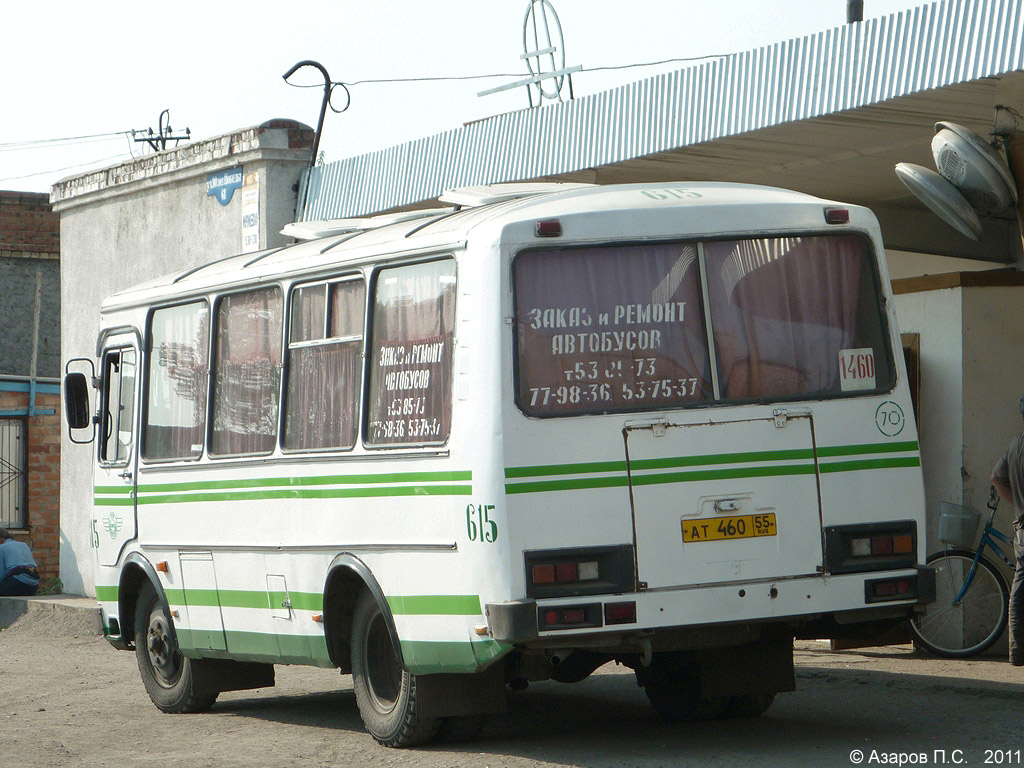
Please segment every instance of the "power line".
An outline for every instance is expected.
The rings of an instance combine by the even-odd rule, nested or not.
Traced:
[[[47,139],[28,140],[28,141],[0,143],[0,151],[4,151],[16,149],[24,149],[38,147],[47,147],[60,144],[68,144],[87,143],[94,142],[98,140],[124,136],[128,132],[122,131],[114,132]]]
[[[14,176],[0,178],[0,182],[4,182],[21,179],[25,179],[34,177],[82,168],[126,156],[131,154],[127,152],[122,152],[115,155],[97,159],[83,163],[53,169]]]
[[[515,73],[498,73],[458,76],[434,76],[422,77],[366,79],[354,81],[340,81],[347,86],[352,86],[370,84],[391,84],[424,82],[463,81],[505,77],[521,77],[523,72]],[[597,67],[584,67],[580,73],[620,70],[648,67],[674,63],[694,62],[731,56],[733,54],[710,54],[700,56],[671,58],[658,61],[620,65],[613,65]],[[308,88],[323,88],[319,83],[314,85],[296,85],[293,87]]]

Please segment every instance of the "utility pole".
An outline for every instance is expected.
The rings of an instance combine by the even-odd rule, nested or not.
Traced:
[[[169,123],[169,108],[161,112],[158,123],[158,130],[155,134],[152,128],[131,130],[133,141],[147,143],[155,151],[166,150],[168,141],[175,140],[175,146],[182,140],[190,140],[190,129],[186,128],[183,135],[175,135]]]

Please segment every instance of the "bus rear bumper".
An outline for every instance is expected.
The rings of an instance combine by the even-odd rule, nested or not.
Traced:
[[[916,565],[911,573],[846,574],[839,576],[812,577],[789,583],[792,588],[800,583],[813,584],[820,590],[828,590],[828,581],[845,583],[846,606],[823,612],[813,599],[808,607],[794,605],[762,615],[723,615],[722,624],[812,620],[829,613],[837,623],[849,624],[908,616],[914,608],[934,602],[936,590],[934,568]],[[594,611],[585,611],[586,616],[602,616],[604,602],[635,598],[640,605],[650,597],[642,592],[586,598],[547,600],[540,604],[534,599],[488,603],[485,608],[489,633],[494,640],[510,643],[524,643],[541,637],[539,607],[558,606],[571,602],[584,609],[593,604]],[[627,625],[605,627],[598,617],[599,622],[577,627],[565,627],[564,635],[605,630],[620,631],[632,629]],[[683,618],[700,612],[684,610],[671,620],[672,610],[659,611],[668,619],[663,626],[684,626],[690,623]],[[634,629],[650,631],[664,628],[641,620]],[[709,626],[720,622],[699,620],[691,624]],[[543,636],[563,635],[562,631],[550,632],[546,627]],[[769,592],[771,602],[775,602],[776,589],[773,584]],[[663,591],[659,600],[673,602]]]

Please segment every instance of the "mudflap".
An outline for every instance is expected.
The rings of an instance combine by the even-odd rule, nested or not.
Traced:
[[[254,662],[241,662],[224,659],[195,658],[190,660],[196,694],[209,694],[227,691],[274,687],[275,683],[275,672],[273,664]]]
[[[420,716],[430,718],[483,714],[506,713],[508,709],[505,687],[504,664],[499,662],[480,672],[472,673],[449,673],[416,675],[417,711]]]
[[[660,672],[669,667],[687,670],[697,676],[700,682],[700,689],[705,695],[723,698],[794,691],[796,687],[793,659],[793,640],[791,636],[767,637],[741,646],[686,651],[659,653],[659,667],[636,667],[638,684],[645,687],[647,677]]]

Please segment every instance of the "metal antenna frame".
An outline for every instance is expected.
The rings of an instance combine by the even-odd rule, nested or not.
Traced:
[[[557,65],[555,54],[560,51],[559,46],[552,44],[548,13],[553,19],[557,30],[559,42],[564,48],[564,40],[559,18],[550,0],[529,0],[523,24],[523,42],[524,52],[519,58],[525,61],[531,76],[515,82],[478,92],[477,96],[484,96],[523,86],[527,87],[530,108],[534,108],[533,87],[538,91],[538,107],[546,98],[560,100],[563,83],[568,79],[570,100],[574,99],[571,74],[583,70],[581,65],[565,67],[564,51],[561,52],[561,67],[554,69]],[[540,48],[540,44],[536,8],[539,4],[545,32],[548,47]],[[542,82],[550,79],[557,79],[557,85],[553,93],[546,93]],[[542,73],[541,60],[542,56],[550,56],[552,72]],[[533,20],[534,49],[530,49],[528,38],[531,16]],[[535,59],[536,71],[531,61]]]

